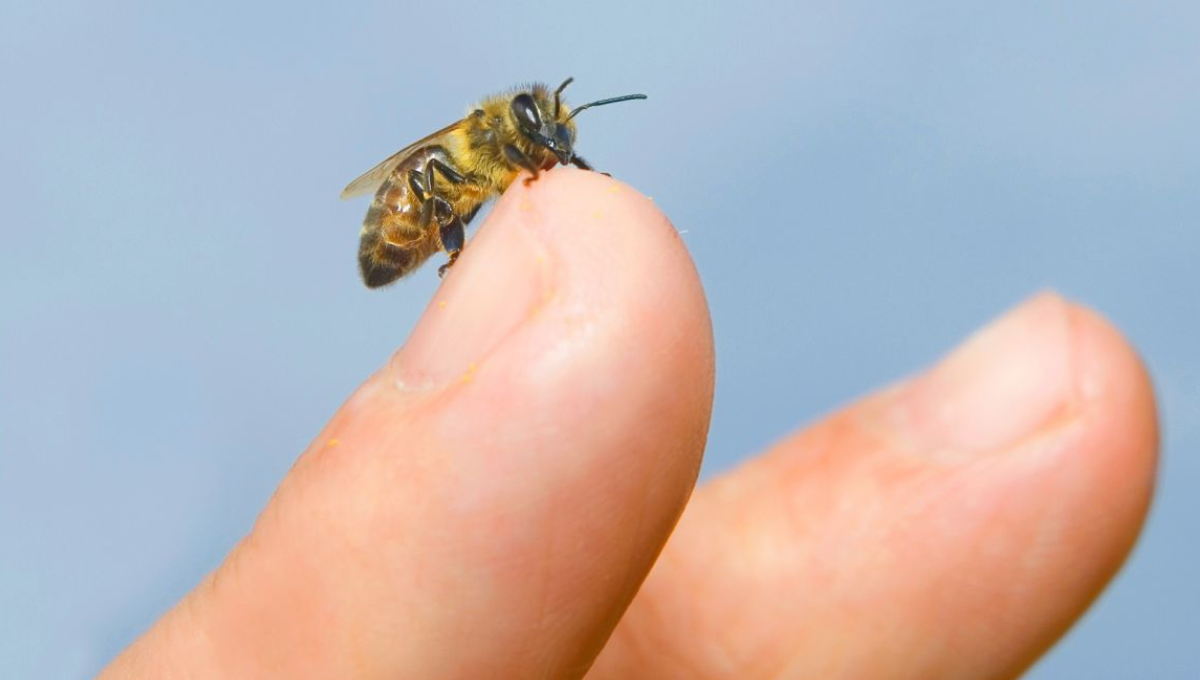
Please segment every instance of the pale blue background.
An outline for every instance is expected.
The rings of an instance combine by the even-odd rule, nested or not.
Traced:
[[[697,9],[690,3],[340,3],[340,8],[302,3],[1,2],[0,13],[0,678],[75,678],[93,673],[208,571],[246,530],[293,459],[350,391],[402,341],[437,284],[432,266],[402,287],[370,293],[358,281],[354,254],[364,203],[335,200],[345,182],[403,144],[456,118],[475,97],[525,80],[575,78],[573,101],[642,90],[652,99],[588,113],[578,145],[587,158],[650,194],[684,232],[710,294],[719,354],[718,391],[706,471],[709,475],[837,405],[932,360],[980,323],[1038,289],[1051,286],[1098,307],[1129,333],[1151,365],[1164,408],[1165,455],[1160,493],[1139,549],[1111,590],[1029,678],[1200,678],[1200,548],[1195,524],[1200,516],[1200,302],[1196,269],[1200,240],[1200,6],[1193,2],[827,2]]]

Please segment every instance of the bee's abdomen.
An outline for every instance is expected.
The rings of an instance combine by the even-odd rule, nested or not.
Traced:
[[[417,250],[403,248],[389,244],[380,231],[363,232],[360,244],[359,255],[360,271],[365,284],[373,289],[393,282],[414,270],[425,259]]]
[[[409,168],[403,165],[395,171],[392,176],[378,191],[364,221],[360,241],[359,256],[360,270],[365,284],[372,288],[386,285],[414,271],[440,247],[432,230],[423,228],[419,220],[420,207],[408,186],[405,175]]]

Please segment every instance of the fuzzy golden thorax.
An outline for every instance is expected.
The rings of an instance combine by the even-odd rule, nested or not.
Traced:
[[[571,109],[561,101],[556,112],[555,95],[543,84],[535,84],[526,88],[486,98],[470,111],[465,119],[460,140],[451,153],[460,169],[496,193],[502,192],[522,170],[545,170],[572,159],[576,129],[575,122],[568,119]],[[523,130],[518,112],[522,103],[532,105],[534,120],[525,119],[526,126]],[[512,152],[506,153],[505,146],[515,148],[524,162],[514,160]],[[541,123],[535,127],[528,124]]]

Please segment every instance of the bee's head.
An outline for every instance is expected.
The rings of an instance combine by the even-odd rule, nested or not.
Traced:
[[[552,102],[540,85],[531,92],[522,92],[513,97],[510,108],[518,128],[527,139],[554,154],[560,164],[566,165],[575,158],[573,147],[574,139],[574,125],[571,119],[580,112],[591,107],[635,99],[646,99],[645,95],[639,94],[627,95],[588,103],[568,112],[562,105],[561,93],[574,79],[569,77],[554,91]]]
[[[574,157],[573,149],[574,128],[556,112],[562,111],[557,92],[553,105],[543,93],[535,91],[523,92],[514,96],[510,104],[510,109],[518,129],[530,142],[551,152],[561,164],[567,165]]]

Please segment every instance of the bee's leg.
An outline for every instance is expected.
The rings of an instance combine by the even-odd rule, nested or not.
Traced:
[[[466,177],[447,164],[436,158],[432,158],[426,165],[424,170],[423,181],[424,186],[428,188],[428,197],[438,200],[450,207],[438,194],[435,181],[435,170],[440,173],[453,184],[460,184],[467,181]],[[417,171],[409,171],[413,174]]]
[[[435,200],[426,200],[419,203],[419,208],[418,227],[422,233],[426,232],[434,221],[434,214],[437,207]]]
[[[532,182],[538,179],[539,175],[539,168],[520,149],[515,146],[510,144],[503,147],[503,151],[507,160],[514,165],[530,172],[532,176],[524,180],[524,184],[527,186]]]
[[[424,171],[424,183],[428,190],[429,196],[435,199],[439,198],[437,197],[433,161],[426,164]]]
[[[427,169],[434,168],[453,184],[460,184],[466,181],[466,177],[449,165],[436,158],[432,158],[427,165]]]
[[[472,210],[464,215],[461,215],[461,219],[464,225],[465,226],[469,224],[478,213],[482,207],[483,203],[479,203],[481,204],[476,205]]]
[[[448,268],[454,264],[464,246],[465,238],[464,224],[460,217],[454,213],[451,204],[437,195],[432,195],[421,207],[420,223],[422,232],[436,226],[442,247],[448,254],[450,259],[446,264],[439,268],[439,277],[443,276]]]
[[[453,212],[453,206],[436,193],[435,170],[453,184],[466,183],[467,178],[449,165],[437,158],[433,158],[426,164],[423,176],[413,171],[418,177],[410,177],[410,183],[422,184],[430,190],[426,193],[427,199],[422,206],[421,224],[427,227],[433,223],[437,223],[442,247],[449,256],[449,261],[438,269],[439,277],[443,277],[448,270],[457,260],[465,244],[465,221]],[[470,220],[478,210],[478,206],[467,216],[466,221]]]
[[[465,245],[465,228],[479,212],[483,204],[480,204],[463,216],[454,215],[452,221],[439,228],[439,235],[442,240],[443,248],[447,251],[450,260],[439,268],[439,277],[444,277],[445,273],[456,261]]]
[[[419,201],[418,227],[422,233],[426,233],[433,228],[437,228],[447,223],[454,217],[453,208],[450,203],[438,196],[430,194]]]
[[[570,162],[577,167],[584,170],[595,171],[595,169],[583,159],[577,156],[573,156]],[[611,177],[610,173],[600,172],[603,176]]]
[[[412,170],[408,171],[408,182],[420,208],[419,225],[423,232],[435,224],[439,225],[449,218],[453,208],[445,200],[436,195],[432,164],[427,164],[424,171]]]
[[[407,177],[410,189],[417,198],[418,203],[424,203],[429,198],[430,194],[426,187],[426,183],[425,175],[417,170],[409,170]]]
[[[448,269],[454,265],[464,247],[465,239],[464,222],[456,215],[452,214],[447,222],[440,226],[439,233],[443,247],[449,255],[449,261],[441,266],[438,271],[439,277],[443,277]]]

